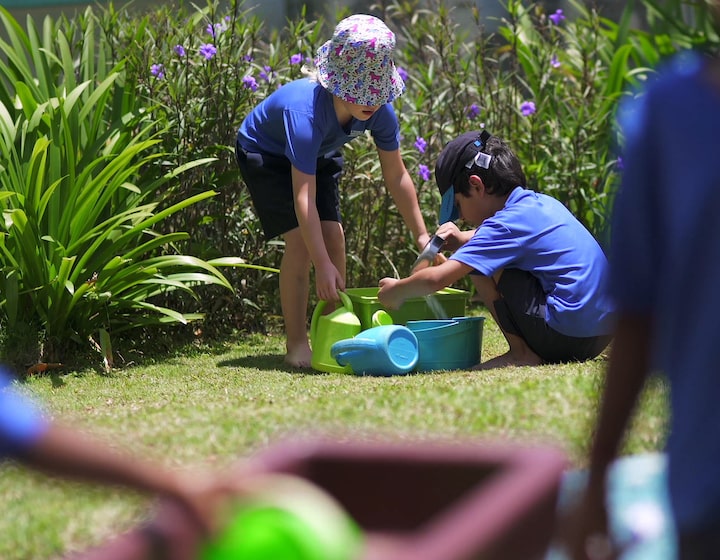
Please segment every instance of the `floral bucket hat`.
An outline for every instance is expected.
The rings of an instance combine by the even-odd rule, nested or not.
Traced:
[[[396,68],[393,59],[393,53],[395,46],[395,35],[380,19],[369,15],[354,15],[344,19],[337,24],[332,38],[319,48],[315,61],[320,84],[335,95],[351,103],[366,106],[378,106],[392,101],[404,92],[405,85]]]

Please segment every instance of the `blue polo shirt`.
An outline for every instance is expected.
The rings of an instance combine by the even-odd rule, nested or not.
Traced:
[[[606,256],[596,240],[562,203],[552,197],[517,186],[510,194],[503,208],[482,223],[468,242],[457,250],[450,258],[471,267],[483,275],[490,276],[505,268],[519,269],[533,274],[539,281],[547,296],[546,319],[549,326],[564,335],[576,337],[589,337],[609,334],[612,329],[613,309],[606,292],[609,270]]]
[[[306,78],[285,84],[257,105],[241,124],[238,133],[238,142],[243,149],[252,152],[287,157],[298,170],[311,175],[315,175],[317,158],[331,153],[369,130],[377,147],[386,151],[398,150],[400,134],[397,117],[391,104],[384,105],[366,121],[352,120],[345,128],[339,125],[333,104],[333,95],[317,82]]]
[[[0,370],[0,460],[6,457],[10,457],[29,447],[39,439],[46,432],[48,424],[37,407],[28,398],[23,396],[13,389],[11,385],[11,379]]]

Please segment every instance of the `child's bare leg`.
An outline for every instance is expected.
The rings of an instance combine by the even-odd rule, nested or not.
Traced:
[[[478,298],[491,313],[508,343],[509,349],[506,353],[479,364],[473,368],[483,370],[510,366],[533,365],[539,365],[543,362],[540,357],[532,351],[523,338],[505,331],[499,323],[494,304],[501,296],[497,288],[497,283],[495,278],[473,274],[472,279]]]
[[[281,261],[279,281],[281,305],[286,331],[286,349],[285,362],[294,367],[309,368],[311,364],[311,351],[308,338],[307,325],[307,315],[309,284],[310,258],[299,228],[295,228],[283,235],[285,242],[285,250]]]

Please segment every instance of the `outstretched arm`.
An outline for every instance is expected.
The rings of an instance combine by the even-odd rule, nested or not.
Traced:
[[[232,480],[228,478],[195,473],[182,473],[142,459],[114,451],[104,443],[67,427],[51,424],[42,436],[18,457],[26,465],[49,474],[86,481],[127,487],[146,494],[167,498],[183,507],[206,533],[212,533],[220,522],[217,518],[222,501],[241,490],[241,480]]]
[[[296,214],[302,236],[315,269],[317,295],[320,300],[334,301],[338,300],[337,290],[345,290],[345,278],[332,261],[327,249],[323,235],[319,216],[316,204],[316,176],[305,173],[292,166],[292,175],[294,205]]]
[[[422,250],[430,239],[422,214],[420,210],[414,183],[404,164],[399,150],[389,151],[378,149],[378,152],[385,184],[393,199],[406,225],[411,231],[418,249]]]
[[[442,264],[423,269],[403,279],[383,278],[379,281],[379,288],[378,297],[383,306],[392,309],[398,309],[405,300],[416,297],[421,297],[433,293],[450,285],[469,273],[471,268],[463,263],[450,259]]]

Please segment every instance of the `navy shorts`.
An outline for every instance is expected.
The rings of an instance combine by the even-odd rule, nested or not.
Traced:
[[[291,169],[291,163],[287,158],[245,151],[237,144],[236,157],[241,175],[249,190],[255,210],[260,220],[266,241],[299,227],[294,206]],[[316,182],[316,204],[320,220],[327,221],[341,222],[338,186],[343,167],[343,160],[341,152],[337,151],[317,159]]]
[[[691,532],[690,531],[678,530],[678,560],[714,560],[718,558],[718,552],[720,549],[720,529],[716,520],[715,523],[708,528]]]
[[[610,341],[611,336],[573,337],[560,333],[548,325],[545,318],[547,297],[538,279],[531,273],[517,269],[504,269],[497,286],[502,297],[494,302],[495,309],[501,328],[508,333],[520,336],[537,355],[546,363],[557,363],[588,360],[600,354]]]

